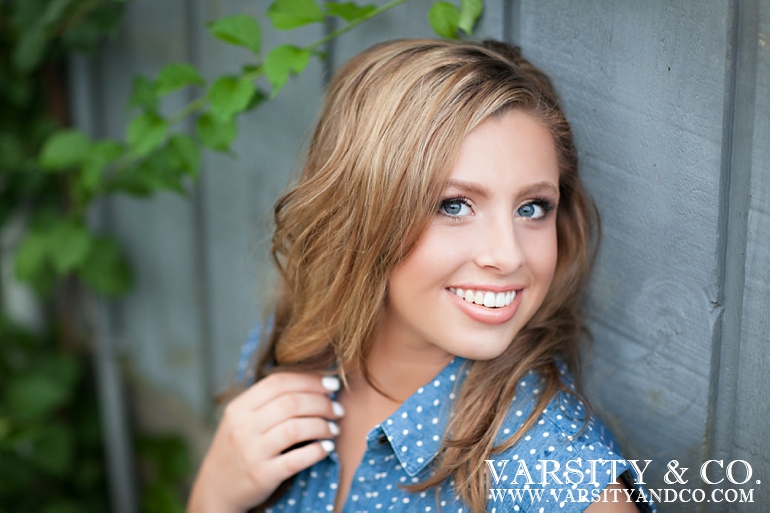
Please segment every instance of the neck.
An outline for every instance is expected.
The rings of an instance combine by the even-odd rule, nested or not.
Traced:
[[[403,333],[393,333],[384,326],[377,337],[368,358],[368,371],[373,384],[388,396],[400,404],[433,378],[453,359],[453,355],[430,344],[416,342],[415,338]],[[351,374],[350,382],[351,390],[372,389],[371,385],[363,378],[363,373],[359,370]]]

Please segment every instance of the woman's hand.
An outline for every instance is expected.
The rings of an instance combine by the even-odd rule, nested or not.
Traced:
[[[325,394],[339,389],[339,380],[334,377],[322,377],[310,374],[278,373],[259,381],[228,404],[193,486],[188,504],[188,513],[241,513],[265,501],[284,480],[323,459],[335,446],[330,439],[339,434],[339,427],[331,420],[340,418],[344,412],[341,405],[330,400]],[[304,446],[282,453],[297,443],[315,441]]]

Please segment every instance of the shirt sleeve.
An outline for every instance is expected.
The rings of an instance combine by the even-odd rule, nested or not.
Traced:
[[[245,386],[249,386],[253,384],[255,379],[254,372],[254,364],[262,330],[261,323],[253,327],[249,332],[245,341],[241,347],[236,375],[236,380],[238,384]]]

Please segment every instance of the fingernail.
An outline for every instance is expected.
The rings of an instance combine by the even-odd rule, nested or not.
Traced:
[[[325,440],[321,441],[321,443],[322,448],[328,453],[329,453],[334,449],[335,445],[333,441],[329,440]]]
[[[326,389],[330,391],[337,391],[340,387],[340,383],[339,379],[335,376],[326,376],[322,378],[322,386]]]
[[[327,421],[328,426],[330,431],[333,436],[337,436],[340,432],[340,429],[336,423],[329,421]]]
[[[332,401],[332,407],[334,414],[338,417],[340,417],[344,416],[345,412],[344,407],[339,403],[335,401]]]

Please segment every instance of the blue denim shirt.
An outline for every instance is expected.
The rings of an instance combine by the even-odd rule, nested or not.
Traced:
[[[518,443],[500,454],[489,455],[483,466],[490,480],[490,497],[487,504],[488,512],[582,512],[597,494],[627,470],[636,481],[633,469],[619,453],[613,435],[596,416],[590,415],[587,420],[585,407],[571,394],[559,393],[540,414],[536,423]],[[432,380],[421,387],[387,419],[368,433],[365,453],[352,481],[348,497],[343,508],[343,513],[389,511],[428,512],[469,512],[470,508],[457,495],[451,478],[436,490],[414,493],[403,490],[400,486],[422,482],[433,473],[431,463],[437,455],[448,422],[452,404],[467,372],[466,360],[456,357]],[[339,459],[335,450],[326,458],[295,476],[292,487],[265,512],[320,512],[333,510],[338,485]],[[529,416],[537,401],[539,381],[537,374],[529,373],[518,385],[518,391],[496,440],[498,444],[511,435]],[[253,331],[242,353],[239,376],[249,382],[254,380],[245,373],[259,333]],[[640,495],[633,497],[641,511],[655,511],[646,491],[635,485]],[[569,375],[562,369],[565,382],[572,386]],[[628,500],[622,491],[615,500]]]

